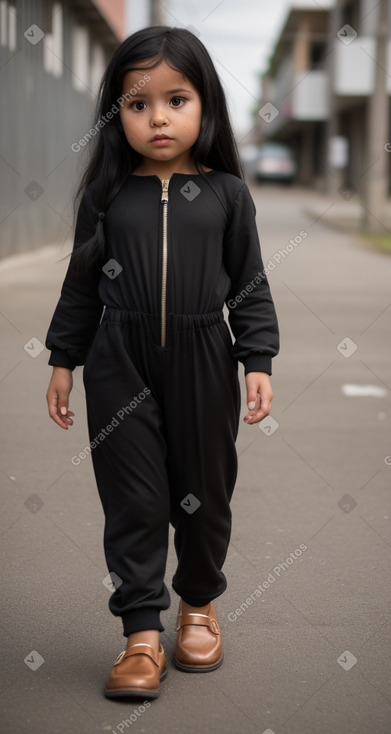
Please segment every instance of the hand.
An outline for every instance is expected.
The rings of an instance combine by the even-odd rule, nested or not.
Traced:
[[[71,416],[75,416],[73,412],[68,410],[69,395],[73,386],[73,380],[72,371],[67,368],[54,366],[52,375],[46,395],[50,417],[63,429],[68,430],[68,426],[74,424]]]
[[[273,394],[269,375],[264,372],[249,372],[245,377],[247,396],[248,413],[244,417],[244,421],[249,424],[253,424],[261,421],[270,413]]]

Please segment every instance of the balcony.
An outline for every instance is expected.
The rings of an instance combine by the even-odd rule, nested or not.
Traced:
[[[326,71],[322,70],[302,72],[295,75],[294,80],[295,85],[292,91],[292,117],[297,120],[325,120],[328,115],[329,106],[328,99],[328,75]]]
[[[270,102],[275,106],[279,114],[272,119],[265,130],[266,135],[271,136],[277,133],[280,128],[290,120],[311,121],[321,121],[327,119],[329,107],[328,96],[328,74],[326,70],[311,70],[295,73],[293,71],[293,61],[291,57],[287,57],[281,65],[275,80],[267,80],[262,103]]]
[[[335,61],[336,66],[334,86],[333,90],[337,95],[352,96],[368,96],[374,91],[375,67],[376,43],[374,37],[364,36],[358,36],[355,40],[348,44],[337,41],[335,45],[336,58]],[[391,95],[391,40],[388,44],[387,75],[387,92]]]

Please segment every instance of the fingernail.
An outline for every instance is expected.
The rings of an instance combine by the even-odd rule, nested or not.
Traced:
[[[66,415],[67,413],[67,409],[65,407],[61,407],[60,411],[62,415]]]
[[[255,402],[251,402],[248,404],[248,408],[251,410],[255,408],[256,403]]]

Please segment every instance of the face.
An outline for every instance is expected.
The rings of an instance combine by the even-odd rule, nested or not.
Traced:
[[[180,72],[173,69],[163,61],[157,67],[150,69],[140,69],[128,72],[124,77],[122,93],[125,94],[132,90],[132,94],[120,109],[120,118],[125,135],[132,148],[143,156],[142,168],[156,171],[194,167],[191,158],[191,148],[198,138],[202,116],[202,103],[200,95],[190,81]],[[151,77],[142,87],[138,84],[146,73]],[[160,140],[153,139],[160,136]],[[135,88],[137,92],[133,94]]]

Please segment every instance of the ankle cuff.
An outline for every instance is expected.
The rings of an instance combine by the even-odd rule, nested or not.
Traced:
[[[123,635],[127,637],[134,632],[155,629],[163,633],[165,629],[160,620],[160,611],[154,608],[144,608],[146,607],[129,611],[122,616],[123,627]]]

